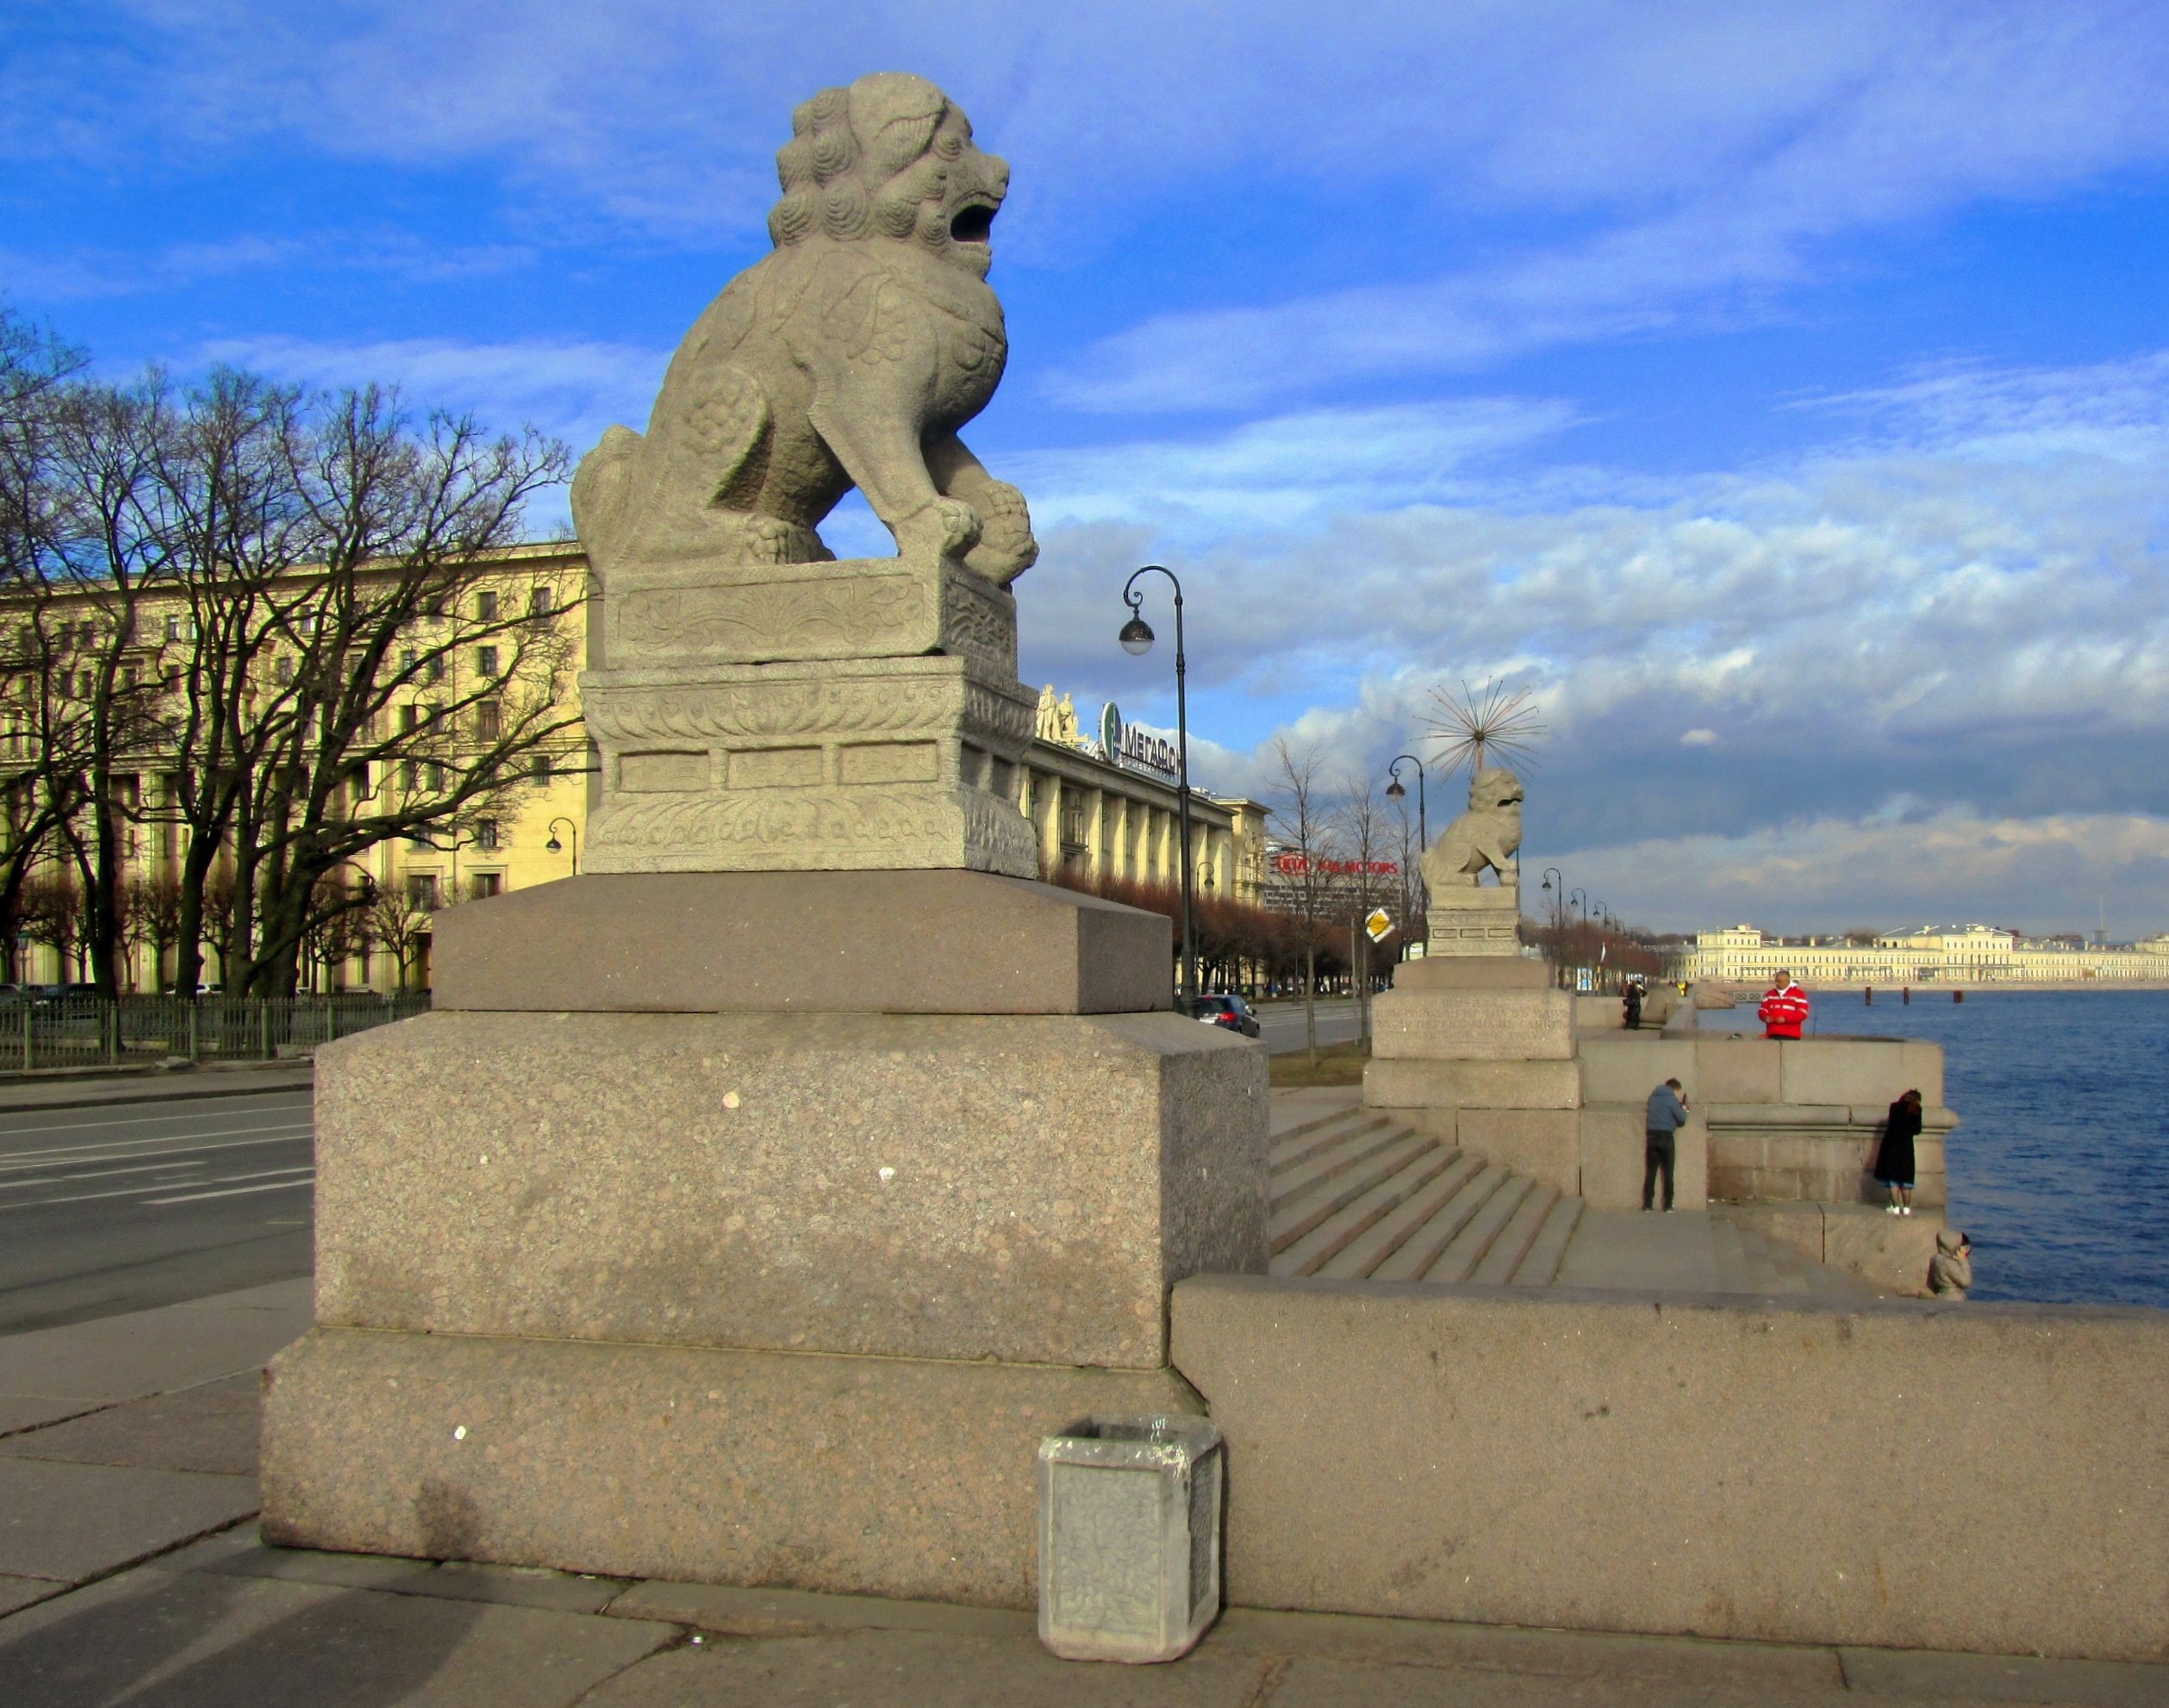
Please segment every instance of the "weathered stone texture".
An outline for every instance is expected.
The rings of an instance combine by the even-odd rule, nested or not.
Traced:
[[[1015,801],[1015,770],[1029,742],[1034,701],[1013,678],[963,657],[935,657],[744,665],[643,665],[589,670],[582,676],[584,720],[601,765],[600,800],[590,819],[585,864],[593,872],[865,870],[952,867],[1029,876],[1037,872],[1037,844]]]
[[[318,1329],[277,1356],[267,1374],[264,1432],[264,1535],[272,1543],[328,1549],[516,1563],[621,1576],[798,1588],[1026,1608],[1037,1599],[1035,1455],[1040,1438],[1088,1413],[1200,1412],[1198,1398],[1174,1372],[1096,1370]]]
[[[441,1010],[977,1013],[1132,1013],[1169,1008],[1173,1001],[1167,919],[1050,885],[974,872],[934,871],[595,875],[539,886],[446,912],[437,921],[434,1007]]]
[[[439,1013],[331,1045],[318,1060],[317,1321],[327,1325],[1151,1368],[1165,1361],[1165,1288],[1198,1271],[1262,1272],[1266,1263],[1267,1064],[1260,1046],[1169,1013],[1087,1018],[837,1015],[506,1013]]]
[[[1571,996],[1554,990],[1466,990],[1388,991],[1374,1003],[1374,1056],[1377,1058],[1528,1060],[1571,1058],[1575,1051]]]
[[[1419,1107],[1459,1107],[1568,1109],[1577,1106],[1582,1099],[1576,1065],[1572,1060],[1444,1060],[1398,1057],[1372,1060],[1365,1068],[1365,1106],[1383,1111]]]
[[[2162,1420],[2169,1416],[2169,1312],[1892,1300],[1852,1309],[1618,1299],[1558,1289],[1473,1289],[1199,1277],[1175,1291],[1175,1362],[1206,1399],[1230,1449],[1228,1595],[1237,1605],[1550,1627],[2160,1661],[2169,1657],[2169,1484],[2162,1474]]]

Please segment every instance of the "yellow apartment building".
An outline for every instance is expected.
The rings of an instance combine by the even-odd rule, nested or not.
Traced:
[[[365,857],[380,901],[355,953],[304,970],[307,985],[318,989],[427,988],[435,916],[452,906],[574,876],[579,870],[591,770],[588,745],[575,725],[544,745],[523,779],[503,792],[494,815],[475,819],[457,834],[382,842]],[[1036,829],[1044,870],[1177,887],[1181,871],[1178,789],[1150,743],[1108,745],[1083,735],[1050,691],[1043,699],[1039,726],[1018,774],[1018,806]],[[584,658],[586,560],[575,542],[555,541],[512,547],[489,560],[461,596],[477,602],[477,619],[540,605],[571,657]],[[1259,900],[1266,878],[1266,809],[1255,801],[1219,798],[1193,789],[1192,824],[1198,893]],[[181,835],[158,811],[171,775],[153,753],[125,786],[145,807],[127,846],[131,875],[178,872]],[[467,689],[460,672],[495,668],[494,654],[466,658],[472,648],[444,647],[442,675],[417,681],[390,709],[410,728],[445,699],[458,702]],[[139,616],[144,669],[162,670],[161,643],[184,643],[183,616],[150,602]],[[59,982],[79,976],[49,945],[25,944],[18,957],[24,982]],[[171,973],[140,948],[132,957],[130,984],[138,990],[160,989]],[[577,670],[566,670],[557,691],[577,717]],[[220,979],[215,955],[206,962],[206,979]],[[421,620],[455,622],[461,614],[446,613]],[[0,739],[22,740],[19,728]]]
[[[1782,969],[1807,986],[1975,986],[2012,983],[2169,982],[2169,937],[2158,937],[2134,945],[2090,945],[2067,939],[2029,939],[2009,930],[1977,924],[1921,928],[1879,935],[1871,944],[1827,938],[1785,940],[1745,925],[1697,934],[1692,977],[1747,984],[1767,983]]]

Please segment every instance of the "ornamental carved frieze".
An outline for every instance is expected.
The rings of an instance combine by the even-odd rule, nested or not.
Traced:
[[[1031,876],[1036,869],[1036,850],[1030,828],[1008,801],[978,791],[934,787],[722,791],[682,796],[620,797],[608,802],[593,821],[594,870],[736,870],[778,867],[801,870],[957,867]]]
[[[691,587],[635,589],[616,598],[612,628],[613,651],[621,658],[707,657],[735,660],[902,655],[925,650],[934,627],[928,589],[917,577],[892,575],[861,575],[850,579],[797,579]]]

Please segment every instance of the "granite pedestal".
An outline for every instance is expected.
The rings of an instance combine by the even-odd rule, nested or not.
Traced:
[[[317,1328],[274,1363],[265,1415],[265,1531],[277,1542],[334,1549],[480,1558],[580,1570],[1029,1605],[1033,1596],[1033,1453],[1038,1437],[1088,1413],[1197,1411],[1196,1398],[1166,1368],[1168,1291],[1187,1274],[1266,1270],[1267,1073],[1262,1047],[1158,1007],[1081,1013],[1100,1003],[1165,997],[1166,922],[1062,891],[976,873],[614,876],[463,907],[444,940],[446,1007],[329,1046],[318,1056]],[[759,907],[790,895],[857,920],[948,921],[912,944],[921,979],[908,982],[836,933],[795,974]],[[843,1012],[853,989],[897,999],[975,1004],[975,1013]],[[614,956],[589,927],[612,911],[651,952]],[[734,1007],[736,966],[770,1007]],[[990,1012],[997,997],[1044,1012]]]

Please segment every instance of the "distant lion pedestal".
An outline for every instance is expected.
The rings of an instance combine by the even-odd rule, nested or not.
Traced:
[[[679,874],[577,878],[457,909],[440,920],[441,1007],[324,1050],[318,1063],[317,1327],[271,1364],[264,1428],[265,1536],[284,1545],[533,1564],[597,1573],[1030,1606],[1036,1593],[1034,1468],[1038,1440],[1088,1414],[1200,1412],[1199,1399],[1167,1366],[1166,1297],[1190,1273],[1265,1271],[1267,1090],[1262,1051],[1165,1008],[1164,919],[1034,883],[955,870],[903,873]]]

